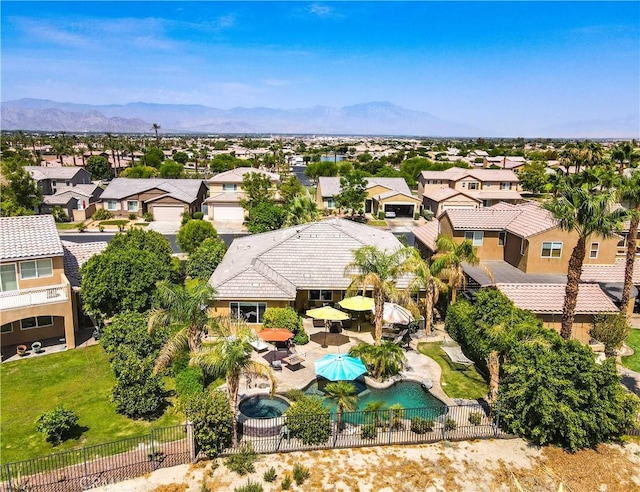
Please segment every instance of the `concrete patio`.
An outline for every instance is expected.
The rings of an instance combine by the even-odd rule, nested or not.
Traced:
[[[31,347],[32,343],[25,343],[28,349],[24,356],[17,355],[17,345],[3,346],[1,350],[2,358],[2,363],[35,358],[61,352],[67,350],[66,342],[64,338],[59,337],[55,337],[41,340],[37,340],[41,343],[41,351],[37,354]],[[98,343],[93,336],[94,327],[79,329],[76,333],[76,348],[94,345]]]

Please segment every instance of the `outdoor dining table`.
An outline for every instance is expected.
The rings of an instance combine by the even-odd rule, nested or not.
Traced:
[[[305,361],[305,358],[297,354],[292,355],[282,359],[282,361],[286,363],[289,366],[296,366],[300,364]]]

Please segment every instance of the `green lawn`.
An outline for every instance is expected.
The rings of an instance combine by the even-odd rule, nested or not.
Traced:
[[[63,223],[56,223],[56,226],[58,230],[69,230],[77,228],[78,222],[65,222]]]
[[[60,450],[108,442],[148,433],[151,427],[161,427],[179,424],[182,419],[171,407],[161,418],[152,422],[131,420],[115,412],[115,405],[110,402],[110,395],[114,380],[107,357],[100,345],[86,348],[81,348],[50,355],[1,364],[0,411],[1,454],[3,463],[44,456]],[[79,414],[79,425],[87,428],[78,439],[71,439],[54,448],[45,440],[43,435],[35,431],[35,420],[40,414],[53,408],[60,403]]]
[[[451,398],[475,399],[486,397],[488,390],[488,385],[482,376],[474,367],[464,370],[453,369],[441,348],[442,343],[419,343],[418,348],[419,352],[433,359],[438,363],[442,370],[442,374],[441,385],[444,392]]]
[[[115,226],[125,225],[129,223],[129,219],[110,219],[112,220],[108,220],[100,221],[99,224],[104,226],[109,225],[117,225]]]
[[[367,225],[374,227],[385,227],[388,225],[386,221],[384,220],[369,219],[367,222]]]
[[[632,329],[625,343],[634,350],[634,354],[630,356],[622,358],[622,364],[629,369],[635,371],[640,372],[640,329]]]

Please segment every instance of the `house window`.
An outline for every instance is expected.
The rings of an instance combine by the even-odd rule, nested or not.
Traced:
[[[331,302],[333,298],[333,290],[309,290],[309,300],[316,301],[322,301]]]
[[[230,310],[232,318],[243,320],[250,324],[262,323],[265,310],[266,310],[267,304],[258,302],[230,302]]]
[[[472,242],[473,246],[482,246],[483,242],[484,231],[466,231],[465,234],[465,240],[469,240]]]
[[[56,180],[52,180],[51,183],[52,187],[53,187],[57,186],[57,182]]]
[[[29,279],[46,277],[50,277],[53,275],[52,266],[52,260],[49,258],[45,259],[20,262],[20,273],[21,279]]]
[[[598,258],[599,248],[599,244],[598,242],[594,242],[590,244],[589,258],[592,259],[596,259]]]
[[[334,198],[327,198],[326,204],[327,202],[327,208],[329,209],[333,209],[336,207],[335,200]]]
[[[53,316],[39,316],[35,317],[25,318],[21,320],[21,330],[25,330],[44,327],[53,325]]]
[[[7,323],[0,326],[0,333],[9,333],[13,332],[13,328],[12,323]]]
[[[470,190],[477,190],[478,188],[478,183],[476,182],[470,182],[468,188]]]
[[[545,258],[560,258],[562,251],[562,242],[542,242],[542,249],[541,256]]]
[[[502,183],[501,184],[501,190],[510,190],[511,188],[511,184],[508,182],[504,182]]]
[[[461,185],[462,188],[465,188],[466,186],[466,182],[462,182]]]
[[[139,202],[137,201],[127,201],[127,210],[131,212],[137,212],[139,209]]]
[[[5,264],[0,266],[0,291],[13,291],[18,290],[16,271],[15,264],[11,263],[12,264]]]
[[[618,248],[626,248],[627,246],[628,233],[622,233],[620,234],[621,238],[618,244],[617,245]]]
[[[232,191],[230,192],[236,191],[237,187],[237,185],[235,184],[223,184],[222,186],[222,190],[225,191]]]
[[[118,209],[118,202],[114,200],[107,200],[106,202],[106,206],[107,210],[109,210],[114,211]]]
[[[506,242],[506,232],[500,232],[498,238],[498,245],[500,246],[504,246]]]

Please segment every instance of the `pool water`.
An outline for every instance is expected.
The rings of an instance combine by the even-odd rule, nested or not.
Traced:
[[[434,409],[435,414],[440,415],[444,412],[446,407],[440,400],[435,397],[418,382],[406,381],[401,381],[386,389],[369,389],[363,381],[350,381],[355,386],[358,397],[357,403],[358,407],[357,411],[363,411],[365,406],[369,403],[380,400],[384,402],[387,407],[395,404],[399,404],[405,409],[409,409],[430,407]],[[305,388],[305,394],[316,394],[320,396],[326,396],[323,390],[324,385],[329,381],[325,381],[319,385],[317,380]],[[325,405],[335,412],[335,404],[331,399],[327,398]]]
[[[273,418],[281,416],[289,407],[289,403],[283,399],[278,397],[271,397],[264,395],[257,395],[248,398],[240,402],[239,407],[240,412],[247,417],[262,419]]]

